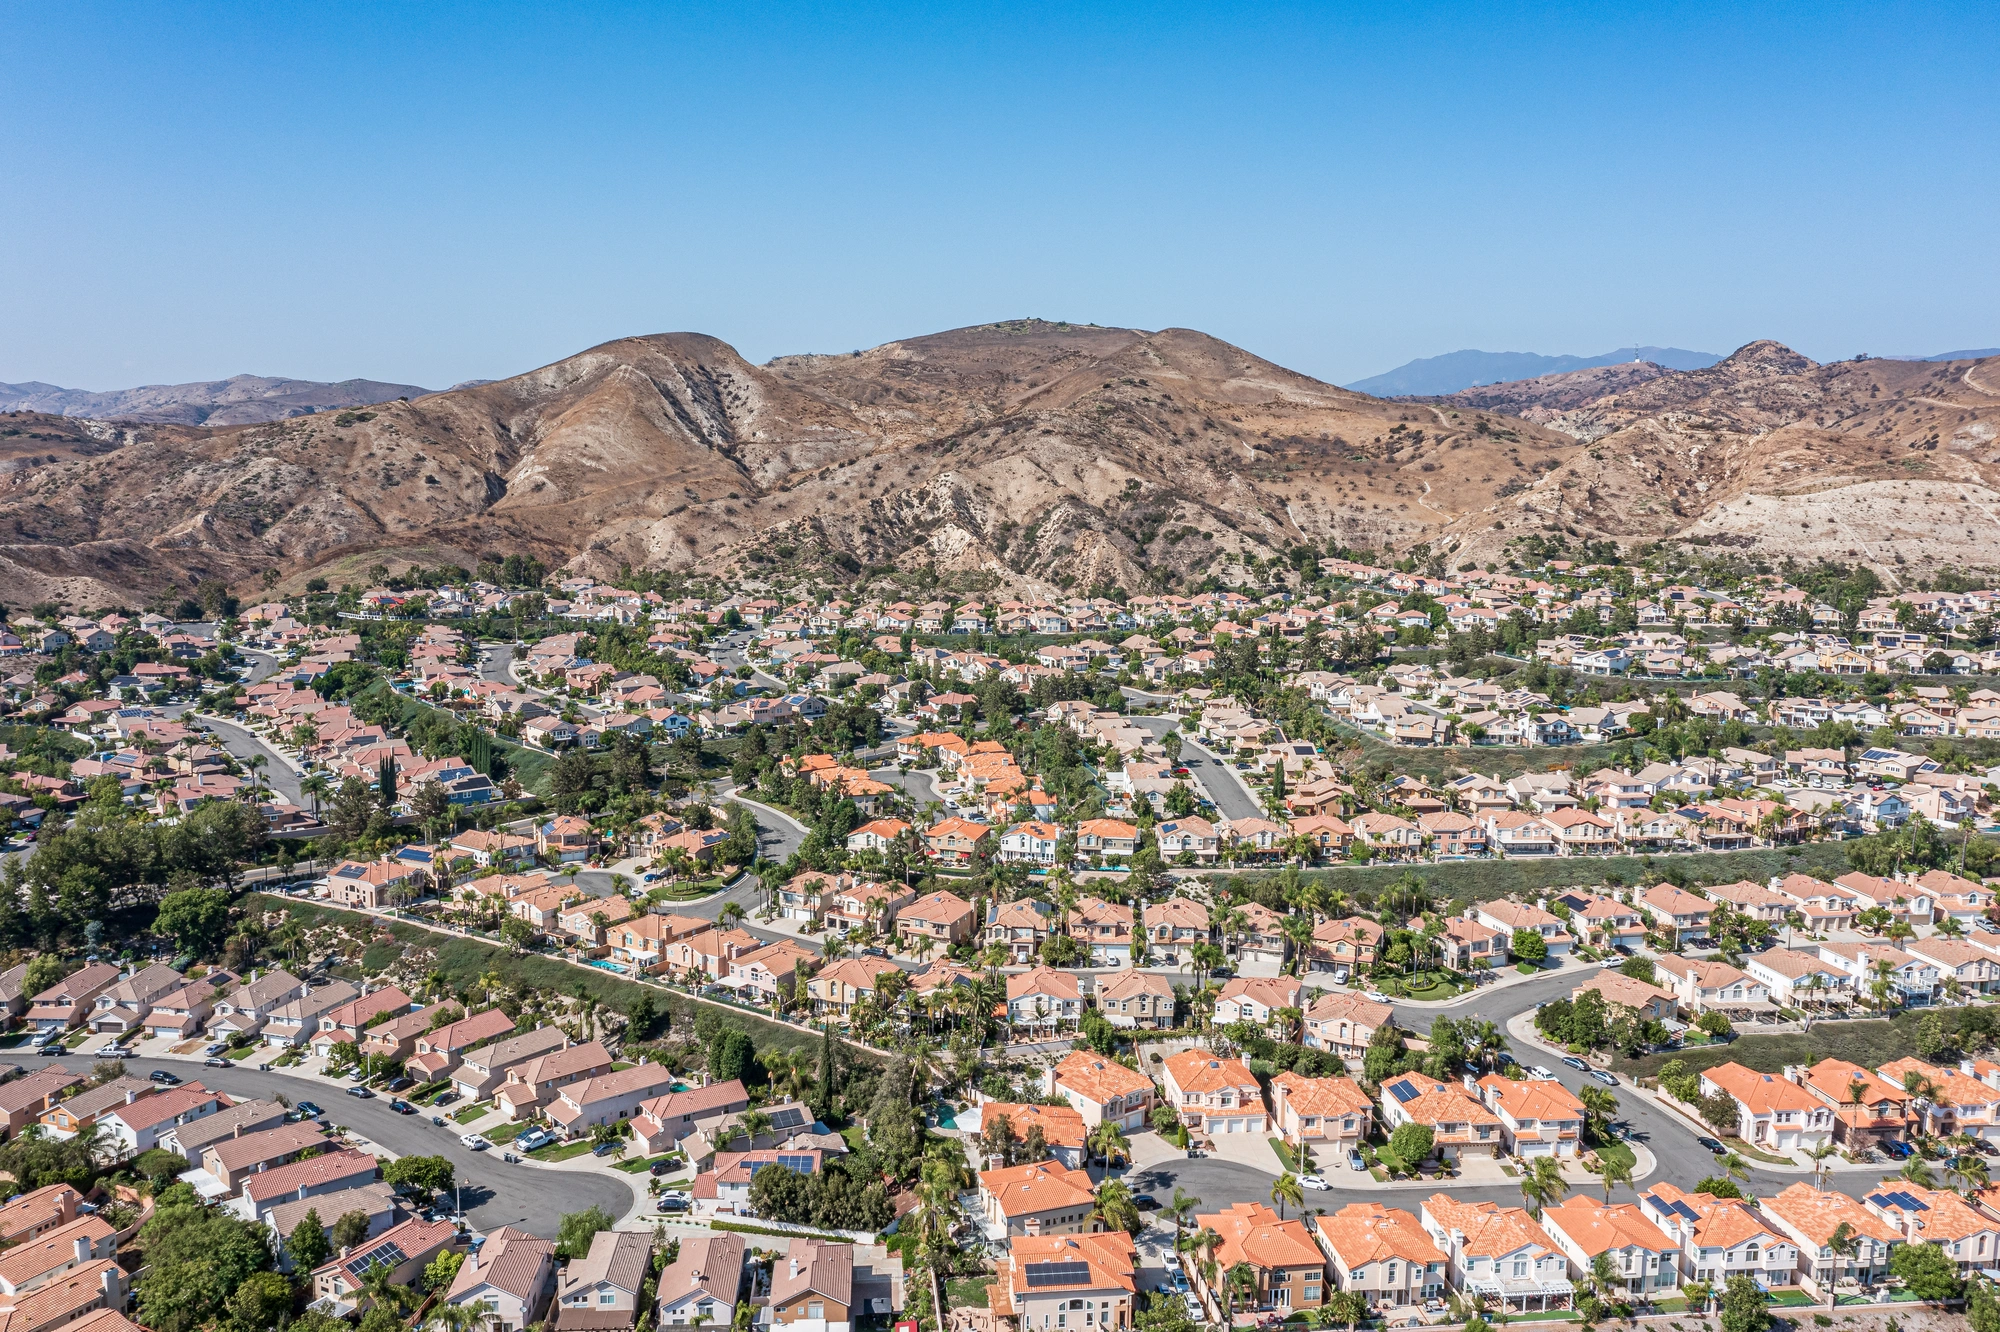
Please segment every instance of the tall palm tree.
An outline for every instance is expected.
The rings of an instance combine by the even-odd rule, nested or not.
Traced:
[[[1087,1140],[1087,1146],[1103,1160],[1108,1168],[1115,1159],[1129,1157],[1130,1146],[1129,1141],[1117,1121],[1107,1118],[1093,1128]]]
[[[1275,1182],[1270,1191],[1270,1200],[1279,1207],[1281,1221],[1285,1216],[1285,1209],[1288,1204],[1296,1208],[1303,1208],[1304,1202],[1302,1187],[1297,1176],[1290,1172],[1283,1172]]]
[[[1816,1180],[1816,1191],[1824,1193],[1826,1180],[1831,1168],[1827,1161],[1835,1154],[1836,1149],[1835,1144],[1830,1140],[1808,1150],[1808,1155],[1813,1161],[1813,1169]],[[1748,1171],[1746,1166],[1742,1177],[1747,1183]]]
[[[1186,1193],[1177,1185],[1167,1205],[1162,1209],[1174,1222],[1176,1240],[1175,1247],[1177,1251],[1181,1248],[1181,1241],[1186,1220],[1202,1202],[1201,1198]]]
[[[1541,1209],[1549,1203],[1561,1199],[1569,1190],[1570,1186],[1563,1174],[1559,1163],[1553,1156],[1536,1157],[1522,1174],[1520,1189],[1532,1213],[1539,1217]]]
[[[1633,1178],[1633,1165],[1622,1159],[1600,1159],[1599,1172],[1604,1191],[1605,1201],[1609,1206],[1614,1187],[1621,1184],[1631,1186]]]

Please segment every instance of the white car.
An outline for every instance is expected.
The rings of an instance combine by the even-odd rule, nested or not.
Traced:
[[[481,1135],[475,1134],[467,1134],[461,1136],[460,1140],[462,1145],[475,1152],[486,1150],[491,1147],[491,1143]]]
[[[1531,1080],[1544,1081],[1552,1081],[1556,1080],[1553,1072],[1546,1066],[1529,1066],[1526,1070]]]
[[[1370,990],[1365,992],[1364,997],[1372,1002],[1385,1004],[1389,1004],[1393,1002],[1390,997],[1376,990]]]
[[[1302,1188],[1316,1190],[1327,1190],[1331,1187],[1323,1177],[1313,1174],[1300,1176],[1298,1181]]]

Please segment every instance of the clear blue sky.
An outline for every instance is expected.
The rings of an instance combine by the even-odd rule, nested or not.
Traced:
[[[688,329],[720,335],[751,357],[847,348],[1016,315],[1206,331],[1337,382],[1457,348],[1593,353],[1639,342],[1720,351],[1768,335],[1819,358],[2000,345],[2000,110],[1992,91],[2000,5],[1519,6],[761,5],[62,5],[1,9],[0,377],[95,389],[252,373],[442,384],[514,373],[622,334]]]

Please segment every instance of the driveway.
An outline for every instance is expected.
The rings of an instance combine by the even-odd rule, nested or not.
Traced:
[[[504,1164],[497,1151],[474,1152],[459,1143],[461,1128],[446,1118],[446,1127],[431,1126],[428,1114],[402,1116],[389,1109],[389,1097],[362,1100],[345,1095],[343,1082],[280,1071],[260,1072],[254,1066],[212,1070],[185,1059],[141,1058],[125,1060],[128,1072],[143,1077],[160,1068],[229,1095],[267,1099],[279,1093],[292,1103],[308,1098],[324,1108],[328,1122],[342,1125],[396,1155],[439,1155],[452,1161],[460,1186],[459,1197],[473,1226],[484,1233],[511,1224],[542,1237],[555,1238],[562,1215],[598,1206],[621,1219],[640,1201],[638,1179],[612,1171],[557,1169],[534,1163]],[[88,1071],[88,1061],[73,1056],[62,1062],[73,1070]]]
[[[1263,817],[1263,811],[1228,765],[1194,738],[1182,733],[1181,765],[1189,769],[1191,779],[1214,806],[1219,814],[1232,820]],[[1170,716],[1141,716],[1128,717],[1131,723],[1162,737],[1178,728],[1178,719]]]

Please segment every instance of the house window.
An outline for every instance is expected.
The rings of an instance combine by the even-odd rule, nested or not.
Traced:
[[[808,1317],[814,1319],[820,1319],[824,1317],[824,1305],[818,1302],[813,1302],[808,1307]]]

